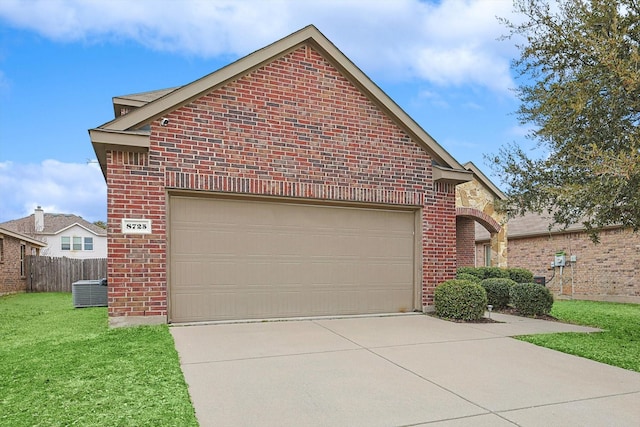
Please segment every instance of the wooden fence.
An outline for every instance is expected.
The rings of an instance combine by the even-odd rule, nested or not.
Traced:
[[[107,262],[106,258],[96,259],[75,259],[60,257],[32,256],[28,255],[25,260],[27,283],[27,292],[72,292],[72,283],[81,280],[89,280],[107,278]]]

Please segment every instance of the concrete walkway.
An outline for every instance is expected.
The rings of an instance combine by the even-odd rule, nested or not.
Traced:
[[[171,327],[200,426],[364,426],[640,426],[640,374],[536,346],[510,338],[514,335],[555,332],[593,332],[593,329],[552,322],[494,314],[492,318],[506,323],[465,324],[448,322],[420,314],[385,317],[370,317],[188,326]]]

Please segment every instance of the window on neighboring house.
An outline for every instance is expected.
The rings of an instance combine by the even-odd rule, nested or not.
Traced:
[[[68,236],[62,236],[61,239],[61,250],[63,251],[67,251],[71,250],[71,238]]]
[[[20,245],[20,273],[21,277],[25,277],[25,264],[26,246],[23,242]]]
[[[72,236],[61,236],[61,251],[71,251],[69,250],[77,251],[82,251],[83,249],[86,251],[94,251],[94,242],[93,237],[84,237]]]
[[[489,245],[484,245],[484,265],[487,266],[491,266],[491,246]]]
[[[4,262],[4,242],[3,238],[0,238],[0,263]]]

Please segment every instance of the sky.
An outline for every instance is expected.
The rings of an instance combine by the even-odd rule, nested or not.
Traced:
[[[513,40],[499,40],[508,30],[496,19],[501,16],[517,22],[510,0],[195,0],[1,0],[0,5],[0,222],[27,216],[38,206],[51,213],[73,213],[91,221],[106,220],[106,186],[87,132],[115,118],[111,97],[185,85],[312,23],[461,164],[471,160],[500,187],[502,182],[490,170],[485,157],[497,154],[501,146],[511,143],[524,145],[527,129],[520,124],[515,113],[519,105],[514,90],[518,82],[510,66],[519,53]]]

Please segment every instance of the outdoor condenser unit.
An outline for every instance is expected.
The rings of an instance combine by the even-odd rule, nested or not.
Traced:
[[[105,278],[98,280],[82,280],[72,283],[72,291],[73,303],[75,308],[86,307],[98,307],[107,306],[107,280]]]

